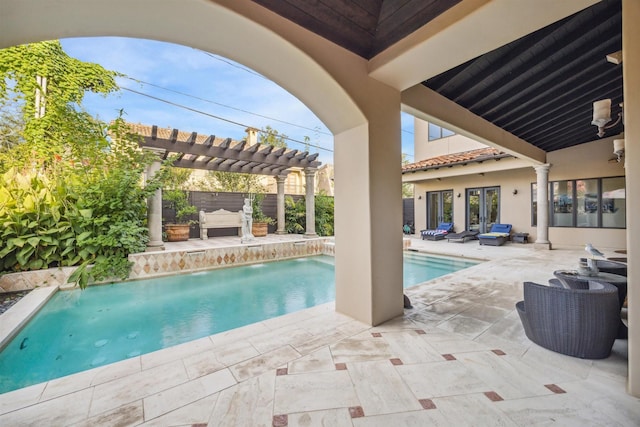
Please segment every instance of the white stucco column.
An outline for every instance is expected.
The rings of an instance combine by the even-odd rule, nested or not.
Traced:
[[[153,195],[148,198],[147,203],[147,215],[149,239],[146,251],[153,251],[164,250],[164,247],[162,239],[162,189],[158,188]],[[159,158],[146,169],[146,179],[148,180],[152,179],[159,170],[161,166],[161,162]]]
[[[551,250],[551,243],[548,239],[549,217],[548,173],[549,173],[550,164],[541,164],[543,165],[533,166],[536,172],[537,182],[537,237],[533,247],[536,249],[542,249]]]
[[[640,2],[636,0],[622,0],[622,28],[624,101],[626,200],[628,279],[628,379],[627,390],[632,396],[640,397],[640,238],[640,218],[638,214],[640,208],[640,65]]]
[[[285,175],[275,177],[277,188],[277,229],[275,234],[286,234],[285,217],[285,194],[284,189],[285,183],[287,176]]]
[[[389,87],[368,82],[362,106],[369,122],[343,132],[336,134],[334,147],[335,183],[335,226],[336,310],[367,324],[376,325],[403,314],[402,251],[402,226],[400,104],[400,93]]]
[[[315,229],[315,179],[316,169],[308,168],[304,170],[305,176],[305,191],[306,213],[306,227],[304,237],[309,238],[317,237]]]

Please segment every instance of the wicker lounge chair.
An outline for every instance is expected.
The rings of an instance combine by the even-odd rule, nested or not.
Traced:
[[[477,239],[479,232],[475,231],[466,230],[459,233],[449,233],[444,237],[450,242],[454,241],[455,242],[459,242],[463,243],[468,240],[472,240]]]
[[[587,289],[570,289],[555,285],[548,286],[524,281],[524,300],[517,303],[516,307],[527,337],[540,346],[559,353],[580,358],[597,359],[609,357],[621,321],[617,288],[609,283],[590,281]]]
[[[512,226],[511,224],[499,224],[497,223],[492,225],[490,232],[481,234],[478,235],[479,243],[480,245],[484,245],[499,246],[505,243],[509,238]]]
[[[435,230],[421,230],[422,240],[443,240],[447,234],[453,231],[453,223],[445,222],[441,222]]]

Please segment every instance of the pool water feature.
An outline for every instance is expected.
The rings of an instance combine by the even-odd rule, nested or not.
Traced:
[[[78,289],[57,292],[47,303],[0,353],[0,393],[20,388],[129,358],[203,337],[335,300],[334,260],[331,256],[319,255],[310,257],[166,277],[90,287],[83,291]],[[408,287],[475,264],[469,261],[405,253],[404,272],[404,285]]]

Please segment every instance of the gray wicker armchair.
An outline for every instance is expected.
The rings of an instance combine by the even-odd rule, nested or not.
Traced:
[[[527,337],[540,346],[559,353],[580,358],[595,359],[605,358],[609,356],[616,337],[620,321],[620,308],[618,300],[618,289],[609,283],[590,281],[587,289],[569,289],[552,285],[548,286],[530,282],[524,282],[524,300],[517,303],[516,307]]]

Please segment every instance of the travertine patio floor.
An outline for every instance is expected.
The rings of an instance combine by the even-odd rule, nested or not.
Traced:
[[[578,258],[585,255],[581,249],[556,249],[552,251],[533,251],[532,246],[509,243],[500,247],[479,246],[476,240],[465,243],[429,242],[413,239],[411,247],[431,252],[486,259],[490,261],[406,290],[414,306],[403,316],[373,328],[335,312],[331,303],[66,377],[0,395],[0,425],[66,425],[83,426],[110,425],[315,426],[518,426],[541,425],[582,426],[640,426],[640,400],[626,394],[627,341],[617,339],[611,356],[603,360],[582,360],[550,352],[526,340],[514,304],[522,298],[522,281],[546,282],[557,268],[575,268]]]

